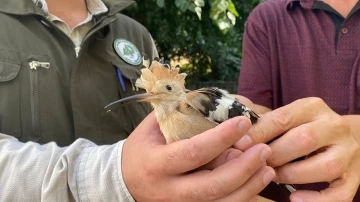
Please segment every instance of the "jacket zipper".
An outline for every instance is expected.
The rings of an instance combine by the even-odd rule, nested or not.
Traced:
[[[33,135],[36,137],[40,137],[40,129],[39,125],[40,121],[39,116],[39,102],[38,85],[38,81],[37,68],[42,68],[49,69],[50,65],[50,63],[48,62],[44,62],[32,61],[29,63],[30,69],[30,80],[31,100],[31,113],[32,119]]]
[[[41,21],[44,25],[54,28],[59,32],[65,36],[71,43],[74,47],[73,47],[74,49],[76,58],[78,58],[80,54],[81,48],[84,43],[92,34],[109,24],[117,19],[116,17],[107,17],[109,18],[104,17],[102,18],[94,24],[94,25],[86,34],[81,43],[79,47],[75,47],[74,43],[73,42],[69,36],[67,35],[57,27],[54,25],[47,19],[43,16],[39,16],[42,18]],[[107,20],[107,22],[103,22],[106,20]]]
[[[46,22],[57,31],[65,36],[66,40],[70,41],[73,46],[75,53],[76,59],[73,65],[71,76],[71,85],[72,85],[74,81],[73,76],[74,78],[74,73],[76,69],[78,61],[78,59],[82,53],[82,48],[81,48],[86,41],[91,36],[96,32],[109,24],[118,19],[114,16],[105,18],[105,17],[102,18],[97,21],[93,27],[93,28],[88,31],[81,43],[79,47],[75,47],[73,42],[69,36],[68,36],[64,33],[58,28],[52,24],[49,20],[42,16],[40,16],[44,22]],[[35,125],[34,129],[36,128],[38,132],[39,130],[39,125],[38,110],[37,89],[34,93],[35,95],[36,93],[36,99],[32,100],[32,107],[33,117],[35,117],[36,118],[32,120],[36,120],[38,121],[33,121],[33,125]],[[74,96],[71,96],[71,106],[74,110],[74,103],[76,103],[74,99],[75,99]],[[36,70],[38,66],[33,63],[33,67],[32,68],[30,63],[31,70],[32,69]],[[73,118],[76,119],[76,115],[74,111],[73,114]],[[37,82],[37,79],[36,71],[34,75]],[[31,78],[32,84],[33,82],[34,78]],[[76,131],[76,123],[74,126]],[[47,68],[49,68],[50,64],[49,63]],[[72,89],[71,90],[71,94],[73,94]],[[37,88],[37,83],[35,84]],[[43,67],[46,68],[46,65]],[[32,89],[32,93],[33,95],[33,90]]]

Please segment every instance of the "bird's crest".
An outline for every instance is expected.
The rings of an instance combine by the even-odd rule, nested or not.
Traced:
[[[180,69],[178,65],[174,67],[173,67],[169,64],[163,62],[156,58],[155,57],[153,61],[150,61],[150,59],[145,59],[145,57],[143,57],[143,67],[144,67],[141,71],[141,77],[137,80],[135,85],[140,88],[142,88],[148,91],[150,89],[154,86],[155,82],[159,80],[170,80],[179,82],[179,84],[185,88],[185,78],[187,75],[186,73],[182,73],[178,74]]]

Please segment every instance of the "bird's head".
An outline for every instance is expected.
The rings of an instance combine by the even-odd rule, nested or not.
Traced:
[[[152,62],[148,59],[143,59],[143,65],[144,67],[141,71],[141,77],[137,80],[135,85],[140,88],[144,88],[149,95],[143,101],[148,101],[152,103],[164,102],[169,101],[175,101],[185,94],[186,91],[185,86],[185,80],[186,74],[184,73],[179,74],[179,66],[173,67],[168,64],[164,64],[156,58]]]
[[[134,101],[145,102],[150,102],[154,106],[161,104],[169,105],[183,98],[188,90],[186,90],[185,85],[185,81],[186,73],[179,73],[179,66],[172,67],[168,64],[164,63],[157,58],[152,61],[143,57],[143,67],[144,67],[141,71],[141,77],[137,79],[135,85],[138,87],[146,90],[146,93],[136,95],[124,98],[109,104],[104,108],[108,108],[114,104],[123,103]]]

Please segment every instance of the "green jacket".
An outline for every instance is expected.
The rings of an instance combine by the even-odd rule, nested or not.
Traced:
[[[126,39],[136,46],[140,53],[153,57],[157,55],[151,36],[143,26],[118,12],[135,2],[128,0],[103,0],[109,10],[106,14],[96,16],[96,23],[86,36],[81,47],[78,58],[71,39],[45,19],[43,11],[30,0],[0,0],[0,65],[0,133],[11,135],[24,142],[31,141],[42,143],[53,141],[62,146],[68,145],[78,138],[86,138],[98,144],[110,144],[120,140],[126,138],[151,110],[150,105],[137,103],[118,108],[110,113],[104,111],[104,106],[120,98],[142,92],[134,90],[132,84],[140,75],[141,65],[132,65],[121,59],[114,49],[114,41],[119,38]],[[122,87],[116,74],[117,66],[119,68],[125,81],[126,89]],[[48,65],[34,64],[33,62],[44,62]]]

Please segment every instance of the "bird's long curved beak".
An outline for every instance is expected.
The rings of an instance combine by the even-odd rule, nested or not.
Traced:
[[[153,100],[158,99],[158,95],[160,94],[145,93],[141,93],[143,94],[138,94],[126,97],[115,101],[105,106],[104,109],[106,109],[108,113],[109,112],[114,109],[120,106],[122,106],[126,104],[132,103],[133,101],[142,102],[149,102]]]

